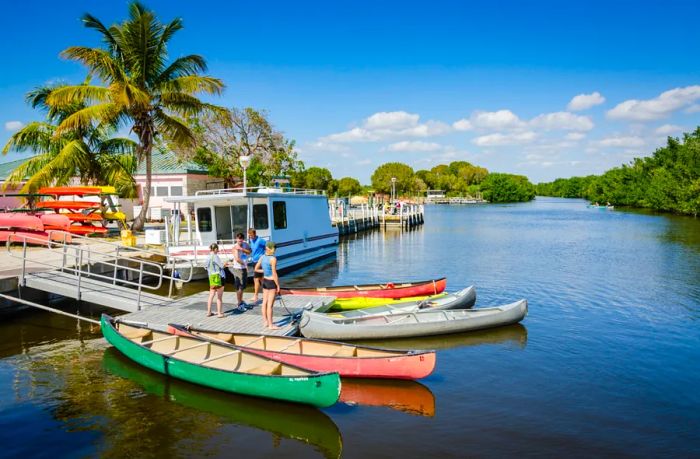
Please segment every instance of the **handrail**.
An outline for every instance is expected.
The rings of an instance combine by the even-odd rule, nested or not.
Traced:
[[[117,284],[117,272],[120,268],[125,272],[138,273],[138,283],[124,278],[118,280],[120,284],[136,287],[138,292],[137,301],[137,310],[141,309],[141,294],[143,289],[156,290],[162,286],[164,279],[171,281],[169,295],[172,295],[172,286],[175,281],[188,282],[192,279],[192,268],[188,279],[174,278],[174,260],[164,264],[141,259],[121,256],[118,251],[125,248],[117,245],[117,249],[114,253],[94,252],[91,245],[84,244],[76,245],[67,245],[65,234],[62,242],[53,240],[55,235],[49,230],[47,240],[29,235],[9,234],[7,242],[7,251],[9,256],[22,259],[21,285],[26,285],[26,265],[28,260],[40,265],[67,272],[71,272],[77,276],[77,299],[81,300],[81,285],[83,276],[100,280],[111,281],[112,286]],[[52,251],[55,247],[59,247],[63,250],[61,260],[52,263],[45,260],[29,259],[27,251],[28,242],[48,247]],[[105,266],[114,267],[114,276],[109,276],[92,272],[91,267],[93,263],[100,263]],[[147,273],[159,277],[156,285],[147,285],[143,283],[144,272],[147,267],[153,268]],[[22,253],[21,257],[12,252],[12,242],[22,243]],[[170,263],[172,275],[165,274],[164,269]],[[129,266],[128,263],[119,263],[125,259],[129,262],[136,263],[138,267]],[[82,268],[86,263],[86,269]]]
[[[228,188],[209,190],[200,190],[195,192],[195,196],[230,194],[235,194],[247,192],[256,193],[269,193],[292,194],[315,195],[325,195],[325,191],[313,189],[272,187],[266,186],[259,186],[257,187],[246,187]]]

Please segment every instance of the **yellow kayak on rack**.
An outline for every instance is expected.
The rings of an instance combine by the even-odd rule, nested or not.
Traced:
[[[346,298],[339,298],[334,301],[330,307],[330,311],[344,311],[387,305],[397,304],[416,301],[422,301],[429,299],[439,298],[444,296],[447,294],[438,294],[440,295],[407,297],[395,299],[389,298],[354,297]]]

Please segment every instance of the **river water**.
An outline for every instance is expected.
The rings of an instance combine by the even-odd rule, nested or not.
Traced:
[[[0,442],[5,457],[233,457],[416,457],[591,456],[700,457],[700,219],[587,208],[584,201],[541,198],[526,204],[470,206],[431,206],[426,209],[426,225],[412,231],[378,231],[343,239],[336,258],[283,277],[283,285],[348,284],[448,276],[448,291],[477,285],[477,307],[502,304],[526,297],[530,313],[521,325],[463,335],[385,342],[390,347],[439,349],[436,373],[419,382],[343,381],[343,402],[323,410],[226,394],[171,380],[137,366],[106,345],[97,328],[45,312],[29,312],[3,318],[0,327]]]

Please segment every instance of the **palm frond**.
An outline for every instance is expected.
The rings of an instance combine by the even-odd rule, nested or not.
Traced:
[[[107,82],[118,81],[124,81],[126,76],[118,62],[114,58],[108,51],[103,49],[78,46],[74,46],[66,49],[60,53],[63,58],[80,62],[86,66],[90,72],[96,75],[102,80]]]
[[[114,124],[119,117],[120,113],[119,107],[115,104],[111,103],[101,103],[103,104],[92,105],[77,111],[69,116],[59,124],[54,135],[72,131],[86,131],[95,125],[105,124],[107,125]]]
[[[2,153],[6,154],[10,151],[15,151],[19,152],[31,150],[41,153],[47,152],[51,149],[55,128],[53,125],[45,122],[32,122],[13,134],[3,148]]]
[[[115,50],[117,48],[117,44],[114,37],[109,29],[98,19],[92,15],[88,13],[83,15],[82,20],[85,26],[96,30],[102,34],[102,38],[105,43],[111,50]]]
[[[159,132],[168,141],[178,147],[187,148],[195,147],[195,138],[193,133],[187,124],[182,120],[176,117],[168,115],[162,111],[158,111],[155,116],[155,122]]]
[[[188,55],[176,59],[159,75],[157,83],[159,84],[183,76],[195,75],[201,72],[205,72],[207,68],[206,62],[202,56],[198,55]]]
[[[206,76],[194,75],[187,75],[175,78],[168,81],[163,81],[158,88],[163,92],[181,92],[189,94],[203,93],[219,95],[225,86],[221,79]]]
[[[46,96],[45,101],[50,106],[61,107],[78,104],[89,104],[97,102],[108,102],[110,94],[109,89],[102,86],[88,85],[72,85],[70,86],[61,86],[50,91]]]
[[[55,184],[65,184],[75,175],[82,176],[81,171],[86,171],[90,169],[90,152],[82,141],[78,140],[73,140],[65,145],[58,154],[51,156],[49,161],[44,164],[40,169],[35,171],[27,181],[23,188],[24,192],[34,191],[40,187]]]

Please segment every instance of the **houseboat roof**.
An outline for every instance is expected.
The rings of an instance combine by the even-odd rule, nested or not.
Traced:
[[[268,197],[272,195],[294,198],[321,198],[326,199],[325,192],[318,190],[287,188],[264,187],[247,187],[244,193],[243,188],[235,188],[197,191],[195,195],[163,198],[165,202],[174,203],[193,203],[213,201],[223,201],[234,198],[249,197]]]

